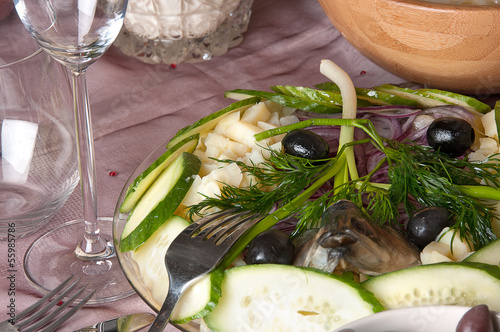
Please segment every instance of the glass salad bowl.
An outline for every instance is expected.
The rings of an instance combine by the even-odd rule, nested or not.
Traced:
[[[139,189],[140,183],[135,181],[138,177],[145,180],[146,174],[159,174],[160,171],[156,172],[158,165],[166,165],[165,158],[168,156],[179,156],[175,162],[177,164],[170,169],[177,169],[178,165],[177,160],[181,160],[182,166],[182,171],[177,172],[184,174],[191,174],[185,178],[179,178],[184,180],[195,176],[192,175],[199,175],[201,176],[197,178],[200,182],[193,192],[202,196],[206,197],[210,194],[203,191],[208,187],[205,183],[203,186],[201,180],[214,181],[216,186],[218,186],[215,180],[231,186],[229,182],[236,178],[231,172],[229,177],[226,173],[230,166],[237,167],[237,172],[240,176],[237,186],[248,186],[252,179],[249,180],[242,177],[243,172],[239,167],[241,164],[230,163],[223,166],[217,163],[226,163],[225,159],[237,160],[238,157],[242,158],[247,157],[247,162],[253,164],[260,161],[256,157],[260,157],[262,161],[266,159],[262,149],[254,149],[255,143],[256,142],[252,141],[239,144],[244,145],[245,149],[240,149],[241,156],[228,148],[218,149],[222,153],[216,154],[215,148],[223,145],[216,145],[215,141],[219,142],[226,137],[229,142],[229,138],[233,137],[234,142],[241,142],[242,138],[235,134],[240,132],[234,129],[244,126],[250,129],[251,122],[261,118],[267,109],[269,106],[268,119],[261,122],[269,121],[268,125],[271,125],[274,118],[278,118],[279,122],[275,128],[279,126],[285,126],[285,120],[289,120],[292,125],[287,128],[282,128],[277,132],[281,134],[284,130],[288,130],[292,127],[296,128],[300,121],[299,116],[291,113],[296,111],[288,109],[292,107],[282,108],[277,107],[272,103],[265,104],[270,100],[262,101],[252,98],[248,98],[237,102],[224,109],[212,114],[196,123],[181,130],[177,134],[173,139],[160,145],[146,158],[142,162],[131,175],[124,187],[120,196],[116,209],[114,217],[114,241],[117,248],[117,256],[125,275],[130,283],[139,295],[153,310],[158,311],[163,301],[168,289],[168,285],[166,269],[164,262],[165,252],[165,247],[175,236],[174,229],[168,228],[171,223],[165,223],[166,227],[160,232],[155,232],[148,241],[139,247],[138,237],[128,236],[132,231],[136,234],[145,234],[149,226],[148,222],[154,219],[157,220],[157,215],[151,214],[152,218],[147,217],[148,219],[146,223],[142,224],[138,221],[137,226],[128,226],[125,228],[127,221],[131,214],[123,211],[128,211],[132,210],[134,214],[131,220],[144,220],[146,218],[139,214],[139,218],[135,218],[135,211],[147,211],[144,213],[149,213],[147,209],[147,205],[153,205],[154,199],[150,200],[151,197],[157,197],[161,190],[166,182],[155,182],[155,186],[153,190],[148,189],[148,192],[143,196],[140,195],[145,191]],[[357,239],[367,239],[365,240],[357,240],[359,251],[359,256],[354,248],[351,250],[353,256],[349,263],[358,268],[365,274],[370,275],[376,275],[381,273],[394,271],[412,267],[418,263],[418,259],[414,259],[408,260],[409,257],[420,257],[419,252],[415,247],[411,246],[405,241],[401,241],[401,238],[393,232],[389,232],[387,229],[377,228],[366,220],[362,215],[362,212],[356,212],[354,203],[346,200],[342,200],[334,203],[320,216],[323,222],[322,227],[311,234],[321,235],[326,234],[330,234],[337,235],[335,229],[340,229],[340,225],[349,231],[350,234],[355,234],[357,231],[368,230],[370,231],[359,235]],[[185,160],[178,154],[193,148],[193,154],[200,157],[203,162],[204,171],[200,172],[194,170],[193,162],[184,164]],[[310,239],[310,246],[304,246],[308,249],[301,253],[307,252],[302,257],[311,257],[316,254],[315,261],[319,262],[321,257],[328,257],[331,253],[325,254],[323,250],[315,251],[318,246],[316,235]],[[310,310],[304,304],[304,311],[300,305],[301,310],[296,310],[297,307],[289,305],[287,300],[286,305],[274,307],[279,308],[293,308],[291,311],[304,317],[300,322],[305,321],[311,322],[311,312],[316,316],[316,307]],[[454,302],[453,298],[446,295],[445,296],[438,296],[429,301],[426,298],[422,303],[439,305],[445,303],[465,305],[469,305],[471,302]],[[319,266],[311,265],[309,261],[305,261],[297,260],[298,253],[295,257],[295,265],[306,267],[317,268],[321,269],[325,272],[334,272],[332,270],[326,271],[325,267],[333,266],[333,269],[337,268],[334,264],[338,263],[338,259],[326,262],[324,266]],[[266,141],[268,147],[275,149],[277,158],[281,156],[279,153],[287,143],[286,136],[283,140],[279,137],[273,138],[280,141],[273,141],[270,137],[266,137],[270,141]],[[193,321],[186,325],[176,326],[183,331],[197,331],[204,330],[204,319],[199,322]],[[342,299],[340,306],[350,312],[362,307],[359,303],[346,305],[345,299],[345,295],[333,296],[328,293],[328,298]],[[241,299],[237,296],[245,296],[249,293],[239,292],[240,288],[251,292],[256,288],[248,287],[246,282],[243,286],[238,284],[238,288],[237,295],[232,295],[221,297],[222,301],[225,299]],[[342,319],[341,314],[337,314],[336,310],[328,311],[328,322],[330,318],[338,324],[335,326],[340,326],[343,322],[337,323]],[[181,203],[182,207],[192,206],[198,204],[189,193],[184,198],[186,200]],[[216,307],[215,311],[205,319],[210,323],[209,317],[213,317],[218,308],[238,308],[243,307],[237,304],[231,302],[228,306],[226,300],[226,305]],[[258,321],[273,322],[277,321],[274,319],[266,319],[269,317],[285,317],[278,315],[282,314],[277,312],[274,313],[266,312],[266,316]],[[285,284],[281,281],[270,286],[266,285],[261,289],[272,289],[274,294],[282,292],[273,286],[277,284],[281,285]],[[367,252],[382,253],[385,258],[376,257],[372,259],[367,259]],[[401,283],[406,288],[406,281],[411,279],[405,274],[396,274],[396,278],[403,277],[399,280],[405,280]],[[343,211],[341,214],[345,220],[353,221],[354,224],[343,223],[337,216],[336,211]],[[388,262],[388,266],[384,267],[384,270],[369,270],[369,268],[377,267],[378,269],[382,264],[379,262]],[[223,173],[227,176],[223,178],[206,178],[209,176],[215,176],[213,172]],[[279,164],[278,172],[282,173],[286,172],[287,165],[283,164]],[[183,228],[175,226],[179,233],[185,227],[186,223],[182,218],[177,218],[181,220]],[[189,306],[193,313],[182,317],[193,317],[192,315],[199,311],[191,306]],[[392,279],[385,278],[377,280],[383,283],[388,280],[393,289]],[[174,184],[181,183],[178,188],[182,186],[184,191],[187,181],[179,181]],[[267,158],[270,160],[274,160],[278,166],[279,161],[286,160],[288,158],[274,159]],[[235,194],[240,200],[244,194],[241,190]],[[128,194],[131,184],[133,189],[137,194],[131,195]],[[461,273],[456,274],[454,269],[453,274],[446,274],[446,276],[458,276],[463,277]],[[402,265],[395,267],[393,264],[401,258]],[[249,308],[247,317],[254,317],[252,309]],[[349,323],[361,316],[349,316]],[[332,170],[335,163],[327,164],[327,170]],[[315,282],[311,282],[312,279],[306,278],[308,285],[315,285]],[[326,294],[323,287],[320,292],[316,291],[313,295],[318,294]],[[380,309],[372,307],[372,310],[367,314],[370,315]],[[331,173],[326,173],[323,177],[327,179],[331,179]],[[232,312],[226,317],[241,317]],[[165,171],[159,178],[170,180],[169,175],[163,177]],[[198,144],[199,135],[203,135],[202,144]],[[290,288],[285,286],[286,290],[283,293],[291,294]],[[370,301],[370,299],[366,299],[365,303],[377,302],[379,306],[381,304],[377,301]],[[369,281],[374,279],[368,279],[366,285],[368,290],[370,290]],[[437,284],[435,289],[442,289],[444,286]],[[264,307],[260,302],[256,301],[258,308]],[[298,164],[293,164],[291,168],[295,171]],[[487,287],[487,294],[491,294],[491,287]],[[318,316],[318,321],[324,321],[323,316]],[[313,297],[310,292],[306,295],[308,299]],[[326,301],[326,307],[331,308],[330,302]],[[344,248],[332,247],[336,250],[342,251]],[[215,160],[215,164],[208,164],[211,159]],[[251,283],[253,287],[256,283],[257,277]],[[250,131],[252,138],[255,138],[254,131]],[[355,243],[348,240],[345,242],[349,245]],[[271,279],[267,273],[263,279]],[[379,289],[387,289],[379,283]],[[314,185],[320,186],[322,182],[315,182]],[[443,280],[450,281],[446,278],[437,278],[437,280]],[[469,297],[479,298],[476,293]],[[140,198],[141,206],[135,204]],[[121,242],[122,233],[127,234]],[[310,301],[312,303],[311,307],[316,305],[316,301]],[[300,176],[304,176],[305,171],[301,170]],[[395,147],[388,152],[398,151]],[[194,150],[197,144],[201,150]],[[446,158],[439,158],[441,164]],[[209,129],[212,125],[214,129],[212,133]],[[274,205],[276,200],[268,200]],[[164,200],[169,202],[169,208],[172,205],[170,200]],[[168,198],[174,197],[173,200],[179,197],[173,195]],[[121,252],[120,248],[130,251]],[[341,266],[336,272],[343,271]],[[303,301],[303,296],[299,301],[310,303],[307,301]],[[228,152],[233,152],[233,155],[230,157]],[[145,181],[147,187],[151,182]],[[240,322],[242,320],[237,319],[232,321]],[[215,121],[217,117],[225,117]],[[277,220],[276,214],[271,216]],[[441,301],[442,297],[446,297],[446,300]],[[231,197],[225,197],[229,202]],[[456,284],[462,284],[460,279]],[[291,201],[297,202],[296,197]],[[198,301],[205,305],[207,302]],[[170,149],[165,155],[167,147]],[[300,186],[299,190],[303,190],[303,186]],[[320,187],[313,187],[314,191]],[[313,250],[309,256],[309,249]],[[495,310],[499,310],[495,303]],[[400,302],[396,307],[403,305]],[[378,136],[373,134],[375,140]],[[307,126],[307,122],[301,124]],[[419,280],[422,278],[416,278],[413,280]],[[156,210],[157,205],[154,205],[154,209]],[[391,309],[390,305],[385,308]],[[238,268],[231,271],[238,271]],[[213,185],[209,187],[213,190]],[[136,198],[131,200],[131,196]],[[146,205],[146,209],[141,208]],[[395,256],[390,254],[395,252]],[[280,278],[284,275],[280,273]],[[254,295],[250,293],[250,298]],[[392,259],[396,257],[397,255],[398,259]],[[242,267],[243,270],[248,267]],[[144,268],[147,270],[144,274]],[[330,315],[330,312],[336,313]],[[229,147],[229,143],[227,143],[227,147]],[[167,197],[165,193],[163,197]],[[331,257],[339,257],[335,255]],[[344,257],[346,260],[350,258]],[[228,130],[229,127],[233,130]],[[382,146],[382,143],[377,146]],[[247,152],[251,149],[252,152]],[[405,247],[405,250],[400,250]],[[187,256],[190,253],[186,252]],[[386,258],[391,257],[391,260]],[[247,282],[248,279],[243,279]],[[416,295],[417,299],[420,296]],[[222,322],[227,324],[227,321]],[[192,170],[187,171],[188,168]],[[199,178],[203,176],[202,180]],[[187,190],[191,191],[189,187]],[[134,202],[129,204],[132,200]],[[371,287],[375,289],[378,287]],[[278,298],[285,298],[280,296]],[[411,302],[411,295],[409,302]],[[481,270],[478,266],[477,269]],[[384,113],[384,116],[388,114]],[[290,117],[296,117],[293,119]],[[209,158],[203,158],[209,156]],[[335,208],[332,210],[329,208]],[[335,224],[333,221],[335,218]],[[301,252],[299,249],[297,252]],[[305,273],[301,273],[303,276]],[[169,165],[174,165],[173,163]],[[205,175],[200,175],[201,173]],[[246,308],[247,306],[242,306]]]
[[[168,141],[165,141],[153,150],[140,164],[132,173],[125,184],[118,201],[114,216],[113,225],[113,239],[115,246],[118,260],[124,274],[131,285],[136,292],[149,307],[158,312],[161,305],[154,297],[152,291],[147,286],[139,273],[139,269],[137,263],[133,258],[130,252],[123,252],[119,251],[121,235],[124,229],[129,213],[120,213],[119,209],[124,200],[127,189],[133,182],[135,178],[141,174],[146,169],[160,156],[165,152]],[[195,320],[189,323],[181,325],[175,325],[179,330],[186,332],[195,332],[199,331],[199,326]],[[163,263],[160,268],[165,268]],[[164,285],[169,286],[168,283]]]

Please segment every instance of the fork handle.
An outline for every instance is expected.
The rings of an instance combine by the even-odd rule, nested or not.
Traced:
[[[183,290],[177,287],[170,286],[165,300],[159,312],[151,326],[148,332],[162,332],[167,325],[170,319],[171,314],[175,306],[183,292]]]

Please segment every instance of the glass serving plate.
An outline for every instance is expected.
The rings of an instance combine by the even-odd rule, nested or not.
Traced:
[[[119,212],[119,208],[124,200],[125,194],[127,189],[137,176],[139,175],[159,157],[165,152],[168,141],[165,141],[153,150],[140,164],[134,171],[126,182],[118,200],[117,206],[115,210],[113,224],[113,239],[115,248],[119,248],[121,235],[129,214],[124,214]],[[129,252],[123,253],[118,249],[116,252],[119,263],[127,279],[136,292],[148,306],[158,313],[160,306],[153,298],[150,291],[146,286],[138,272],[138,268],[135,262],[131,257]],[[177,328],[184,332],[198,332],[200,328],[197,321],[193,321],[189,323],[181,325],[173,325]]]

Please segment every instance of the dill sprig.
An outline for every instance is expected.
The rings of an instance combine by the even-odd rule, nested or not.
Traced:
[[[388,147],[384,148],[389,166],[388,175],[391,185],[388,193],[391,201],[396,205],[403,204],[406,212],[411,216],[419,207],[413,202],[417,202],[422,206],[439,206],[448,209],[456,222],[451,228],[459,230],[461,235],[467,238],[478,248],[485,245],[495,238],[491,225],[492,218],[497,218],[492,205],[485,201],[471,196],[469,192],[463,190],[467,185],[477,186],[479,179],[483,179],[492,185],[499,186],[500,164],[495,156],[485,161],[479,162],[471,162],[466,159],[455,159],[439,153],[428,147],[412,144],[406,144],[396,141],[386,140]]]
[[[346,199],[351,201],[359,207],[376,222],[380,225],[387,223],[392,224],[397,221],[399,214],[397,207],[389,198],[387,189],[374,186],[365,180],[369,178],[366,176],[361,178],[347,182],[325,193],[321,196],[304,204],[296,216],[298,220],[297,225],[291,235],[296,236],[308,229],[320,227],[321,216],[324,212],[326,208],[341,199]]]
[[[461,185],[476,185],[482,180],[494,187],[500,187],[500,163],[499,154],[493,155],[482,161],[470,161],[467,157],[462,159],[453,158],[434,150],[430,146],[417,145],[410,141],[406,142],[400,142],[392,140],[385,140],[387,147],[382,150],[386,156],[396,162],[403,163],[400,156],[404,156],[404,162],[412,162],[414,166],[428,169],[433,173],[447,178],[453,181],[454,184]]]

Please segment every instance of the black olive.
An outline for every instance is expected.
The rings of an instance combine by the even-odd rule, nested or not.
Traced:
[[[247,264],[284,264],[291,265],[293,262],[295,247],[288,235],[282,231],[272,229],[274,230],[268,230],[261,233],[254,238],[250,244],[245,259]]]
[[[310,131],[298,129],[288,132],[282,141],[285,153],[295,156],[312,160],[325,159],[329,157],[329,145],[322,137]]]
[[[470,123],[462,119],[450,117],[444,117],[434,120],[427,130],[427,140],[429,145],[433,148],[452,157],[462,156],[470,147],[473,143],[475,138],[475,133]]]
[[[444,228],[450,226],[451,223],[450,218],[450,214],[448,210],[442,207],[427,207],[416,212],[409,220],[407,226],[407,236],[410,242],[414,243],[419,249],[422,249],[431,242],[435,240],[436,238]]]
[[[486,332],[494,332],[494,328],[493,323],[490,312],[488,306],[483,304],[475,306],[467,311],[461,319],[457,325],[456,332],[479,332],[477,331]]]

